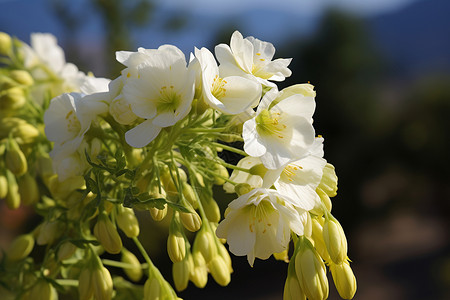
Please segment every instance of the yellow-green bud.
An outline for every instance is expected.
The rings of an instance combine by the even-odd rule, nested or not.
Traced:
[[[285,282],[283,297],[283,300],[306,300],[306,296],[302,290],[295,271],[295,261],[291,261],[293,262],[289,263],[288,272],[287,278]]]
[[[250,174],[253,175],[257,175],[263,178],[267,171],[267,168],[261,163],[256,165],[255,165],[251,168],[250,169]]]
[[[331,217],[331,218],[325,220],[323,227],[323,238],[329,255],[332,261],[336,264],[341,264],[346,260],[347,256],[347,242],[345,234],[342,227],[339,223],[335,218]]]
[[[64,228],[61,228],[61,223],[57,221],[46,221],[40,225],[37,238],[36,241],[38,245],[41,245],[52,244],[54,240],[58,238],[62,232]]]
[[[177,262],[181,261],[185,258],[186,254],[186,244],[185,239],[181,233],[178,230],[174,229],[172,230],[170,230],[170,231],[167,242],[167,248],[168,254],[172,262]]]
[[[12,41],[11,36],[3,32],[0,32],[0,55],[3,55],[8,56],[11,51],[12,43]]]
[[[15,209],[19,208],[21,200],[20,197],[18,185],[15,177],[10,170],[6,170],[6,173],[5,173],[8,185],[7,194],[5,200],[7,205],[9,209]]]
[[[103,267],[104,266],[100,266],[92,271],[92,277],[91,275],[93,291],[94,299],[103,300],[108,300],[112,299],[113,289],[113,284],[112,279],[110,273],[107,268]]]
[[[42,300],[56,300],[58,299],[55,288],[46,280],[44,279],[39,279],[35,284],[30,291],[29,295],[29,299]]]
[[[66,241],[60,246],[58,250],[57,255],[58,260],[62,261],[68,259],[72,257],[75,252],[76,252],[77,248],[74,244],[69,241]]]
[[[211,233],[207,230],[203,228],[203,229],[198,232],[195,238],[193,246],[193,251],[196,252],[200,252],[207,263],[209,263],[216,255],[217,257],[217,249],[216,244],[214,238]]]
[[[12,70],[9,75],[12,79],[21,85],[30,86],[34,84],[34,81],[30,73],[24,70]]]
[[[207,219],[212,222],[217,223],[220,221],[221,217],[220,211],[219,207],[217,203],[212,197],[206,195],[201,198],[202,200],[202,205],[206,215]]]
[[[180,218],[181,222],[186,229],[192,232],[195,232],[199,230],[202,224],[202,221],[199,215],[194,211],[190,213],[180,212]]]
[[[332,274],[333,280],[340,296],[344,299],[352,299],[356,292],[357,288],[357,284],[356,279],[352,270],[347,260],[342,263],[337,265],[333,263],[330,264],[330,269]]]
[[[122,251],[122,256],[121,258],[122,262],[130,265],[130,268],[124,268],[124,271],[129,278],[134,281],[137,282],[141,279],[143,275],[143,271],[140,263],[136,256],[131,252],[123,248]]]
[[[214,279],[219,285],[223,286],[227,286],[229,283],[231,279],[230,273],[226,264],[222,257],[218,255],[217,255],[208,263],[208,267]]]
[[[78,289],[79,295],[79,299],[82,300],[90,300],[93,296],[94,292],[93,288],[92,275],[92,271],[90,268],[86,268],[81,271],[81,272],[79,276]]]
[[[222,257],[228,268],[228,270],[230,274],[233,273],[232,262],[231,258],[228,251],[227,250],[223,244],[219,243],[217,248],[218,250],[219,255]]]
[[[12,135],[17,142],[22,145],[23,144],[29,144],[34,142],[35,140],[39,135],[39,130],[35,127],[28,123],[24,123],[20,124],[11,130]]]
[[[240,183],[235,186],[235,191],[238,196],[241,196],[249,192],[253,189],[249,184],[245,183]]]
[[[331,260],[331,259],[328,253],[325,243],[323,239],[323,229],[318,219],[314,218],[312,218],[312,233],[311,237],[314,243],[314,246],[317,251],[322,258],[327,262]]]
[[[35,240],[32,234],[25,234],[17,237],[12,243],[9,248],[7,252],[7,256],[9,260],[14,261],[16,261],[21,260],[29,255],[33,249]]]
[[[100,153],[102,149],[102,143],[100,139],[98,138],[94,138],[91,140],[90,147],[90,157],[92,158],[96,158]]]
[[[188,285],[190,269],[189,271],[189,263],[187,257],[185,259],[179,262],[177,262],[173,263],[172,273],[175,286],[176,290],[180,292],[186,289]]]
[[[121,206],[123,205],[118,205],[116,220],[118,227],[125,233],[127,237],[131,238],[136,237],[138,236],[140,231],[138,221],[133,210],[133,209],[125,207]]]
[[[227,168],[220,164],[216,164],[215,173],[220,176],[215,176],[214,179],[214,184],[218,185],[222,185],[227,181],[223,178],[229,178],[229,174]]]
[[[192,253],[194,268],[190,269],[189,278],[194,284],[196,287],[201,288],[205,287],[206,284],[208,280],[208,271],[206,265],[205,259],[204,258],[200,252],[194,252]]]
[[[122,248],[122,242],[116,228],[109,218],[106,213],[101,213],[98,217],[97,223],[94,227],[94,234],[97,239],[108,253],[115,254],[119,254]]]
[[[5,175],[0,174],[0,199],[5,199],[8,193],[8,181]]]
[[[168,211],[167,206],[167,204],[164,204],[164,209],[161,210],[157,208],[153,207],[152,207],[149,209],[151,216],[155,221],[159,221],[163,220],[166,216]]]
[[[191,185],[186,182],[183,182],[182,187],[183,191],[183,195],[187,201],[191,204],[194,209],[198,209],[198,205],[197,198],[193,189]]]
[[[332,203],[330,198],[329,197],[322,189],[318,188],[317,187],[316,192],[320,198],[321,202],[321,204],[316,203],[316,206],[310,212],[314,214],[319,216],[323,216],[325,213],[322,204],[324,205],[327,212],[331,212],[332,207]]]
[[[295,258],[295,269],[301,288],[309,300],[322,300],[328,298],[329,290],[325,267],[324,263],[315,250],[310,242],[305,238],[303,238],[302,244],[300,249]]]
[[[26,173],[28,169],[27,161],[25,156],[21,150],[17,143],[14,139],[9,139],[9,143],[8,148],[6,152],[5,159],[5,164],[8,169],[15,175],[18,176],[22,175]]]
[[[323,190],[329,197],[333,197],[337,195],[337,183],[338,179],[335,170],[334,166],[331,164],[327,163],[323,170],[323,175],[320,183],[318,187],[319,188]]]
[[[156,278],[152,276],[153,277],[148,278],[144,286],[144,300],[159,300],[161,295],[161,287],[159,282]]]
[[[1,91],[0,94],[0,110],[5,111],[16,110],[22,107],[26,102],[25,94],[22,88],[18,87],[13,87],[6,90]]]
[[[31,205],[39,201],[40,196],[39,189],[36,181],[33,176],[32,177],[29,173],[25,173],[24,175],[18,178],[18,184],[20,197],[22,202],[26,205]]]

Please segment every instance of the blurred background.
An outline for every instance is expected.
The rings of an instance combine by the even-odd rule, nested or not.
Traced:
[[[359,284],[355,299],[450,299],[450,133],[450,1],[446,0],[262,0],[192,1],[176,0],[0,0],[0,29],[28,43],[31,32],[49,32],[55,34],[66,53],[66,60],[75,64],[85,72],[91,71],[98,77],[116,78],[123,67],[115,61],[115,50],[136,51],[137,47],[156,48],[165,43],[177,45],[187,56],[196,47],[206,47],[211,50],[220,42],[228,44],[233,30],[273,43],[277,50],[275,58],[293,58],[290,68],[294,73],[279,88],[298,83],[311,82],[317,90],[315,121],[316,132],[325,137],[325,158],[336,167],[339,180],[338,196],[333,199],[333,214],[343,225],[349,244],[349,254]],[[245,258],[233,256],[234,268],[231,284],[226,288],[220,287],[210,279],[206,288],[200,291],[191,284],[186,291],[179,294],[183,299],[281,299],[287,266],[284,262],[257,260],[251,269]],[[5,245],[12,237],[12,233],[27,230],[22,211],[9,211],[3,207],[0,219],[0,242]],[[164,237],[157,237],[153,231],[143,232],[151,237],[147,243],[156,256],[155,263],[170,280],[170,270],[167,254],[158,252],[159,247],[165,247]],[[330,281],[330,299],[340,299]],[[230,198],[224,198],[221,205],[226,206]]]

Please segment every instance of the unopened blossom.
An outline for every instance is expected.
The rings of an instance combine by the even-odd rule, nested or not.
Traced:
[[[202,80],[203,97],[204,101],[214,108],[224,113],[234,115],[247,111],[248,109],[257,105],[260,98],[262,90],[261,85],[244,74],[241,76],[224,76],[220,74],[219,69],[213,55],[208,49],[204,48],[199,49],[195,48],[195,56],[199,62],[202,74],[201,76]]]
[[[170,45],[164,45],[155,50],[151,50],[151,55],[145,56],[145,60],[136,66],[137,77],[131,76],[126,81],[123,88],[123,93],[126,99],[131,106],[133,113],[145,120],[127,132],[125,136],[127,143],[136,148],[144,147],[154,139],[159,133],[163,127],[167,127],[173,125],[183,118],[189,113],[194,94],[194,75],[187,69],[185,56],[177,47]]]
[[[217,58],[220,63],[220,72],[226,76],[248,74],[255,78],[259,82],[267,86],[276,86],[267,80],[282,81],[287,77],[289,77],[292,73],[288,66],[292,59],[278,59],[272,60],[275,53],[275,47],[271,43],[262,41],[251,36],[244,38],[240,32],[235,31],[231,37],[230,46],[224,44],[220,44],[215,47],[215,53]]]
[[[281,100],[277,99],[279,93],[275,87],[266,93],[257,109],[256,116],[244,123],[243,128],[244,149],[247,154],[254,157],[259,157],[265,166],[269,169],[277,169],[290,162],[302,157],[308,152],[308,148],[313,144],[315,133],[312,123],[312,116],[315,109],[315,102],[313,97],[308,97],[301,94],[294,94]],[[276,103],[272,107],[272,102]]]
[[[252,190],[248,193],[243,195],[231,202],[228,206],[225,218],[217,227],[216,234],[219,238],[223,238],[227,239],[230,251],[237,256],[242,256],[246,255],[250,265],[253,265],[255,258],[266,259],[274,253],[278,253],[284,251],[287,247],[290,240],[291,230],[298,235],[303,235],[303,230],[304,226],[299,211],[293,207],[293,200],[280,194],[274,190],[260,188]]]

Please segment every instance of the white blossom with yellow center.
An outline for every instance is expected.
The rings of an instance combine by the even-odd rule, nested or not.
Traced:
[[[203,98],[210,106],[226,114],[236,115],[241,113],[252,107],[258,106],[262,91],[262,86],[244,74],[244,76],[223,76],[219,73],[219,69],[213,55],[208,49],[204,48],[199,49],[195,48],[195,56],[200,65],[201,73]]]
[[[303,156],[307,153],[309,147],[313,144],[315,132],[312,123],[312,117],[315,107],[315,102],[313,97],[308,97],[301,94],[294,94],[282,99],[278,99],[279,92],[276,88],[272,88],[269,92],[266,93],[257,109],[256,116],[244,123],[243,128],[244,149],[247,154],[254,157],[259,157],[266,168],[271,169],[277,169],[288,163],[297,159]]]
[[[253,266],[255,258],[266,259],[274,253],[278,253],[284,251],[287,247],[290,240],[291,230],[298,235],[303,235],[304,225],[306,218],[305,213],[301,213],[299,208],[294,208],[292,199],[282,195],[275,190],[259,188],[253,190],[248,193],[241,196],[233,201],[229,204],[225,214],[225,218],[217,227],[216,234],[219,238],[223,238],[227,239],[230,251],[237,256],[247,256],[249,264]]]
[[[267,86],[276,86],[267,80],[282,81],[293,73],[287,68],[292,59],[278,59],[272,60],[275,53],[275,47],[271,43],[262,41],[251,36],[244,38],[240,32],[235,31],[231,37],[230,46],[224,44],[220,44],[215,47],[215,53],[217,58],[220,63],[220,72],[226,76],[246,74],[252,75],[259,82]]]
[[[136,59],[140,63],[136,66],[131,62],[123,88],[122,92],[126,100],[130,104],[133,114],[146,120],[125,133],[126,142],[136,148],[144,147],[154,139],[159,133],[163,127],[171,126],[183,118],[189,113],[194,94],[195,82],[195,74],[189,71],[186,65],[186,60],[184,55],[177,47],[170,45],[164,45],[155,50],[149,49],[146,54],[138,55]]]

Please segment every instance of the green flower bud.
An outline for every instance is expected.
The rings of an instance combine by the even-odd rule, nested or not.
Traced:
[[[311,218],[312,224],[312,232],[311,237],[314,243],[314,246],[317,251],[322,258],[327,262],[331,260],[330,256],[329,256],[323,237],[323,228],[320,221],[315,218]]]
[[[97,223],[94,227],[94,234],[97,239],[108,253],[115,254],[121,253],[122,245],[122,241],[118,233],[116,228],[109,218],[105,212],[102,212],[98,217]]]
[[[39,279],[29,292],[29,299],[42,300],[56,300],[58,299],[55,288],[46,280],[44,279]]]
[[[24,175],[18,178],[18,185],[20,197],[22,202],[26,205],[31,205],[39,201],[40,196],[39,189],[36,181],[33,176],[32,177],[29,173],[25,173]]]
[[[8,181],[5,175],[0,174],[0,199],[5,199],[8,193]]]
[[[185,198],[191,205],[195,210],[196,208],[197,210],[198,206],[197,198],[193,189],[191,185],[184,181],[182,185],[183,195]]]
[[[139,226],[139,224],[134,212],[133,209],[124,207],[121,205],[117,205],[117,210],[116,221],[119,228],[125,233],[127,237],[131,238],[136,237],[138,236],[140,231]]]
[[[323,238],[329,255],[332,261],[336,264],[341,264],[346,260],[347,256],[347,242],[345,234],[340,224],[335,218],[331,216],[331,218],[325,220],[323,228]]]
[[[322,300],[328,298],[329,290],[325,267],[324,263],[315,250],[310,242],[305,237],[298,243],[302,243],[298,252],[295,258],[295,269],[301,288],[309,300]]]
[[[172,222],[169,229],[169,235],[167,241],[167,248],[168,254],[172,262],[177,262],[181,261],[185,258],[186,254],[186,243],[185,239],[183,235],[180,231],[178,227],[178,224],[174,221],[172,221]]]
[[[5,169],[5,173],[8,185],[7,194],[5,200],[7,205],[9,209],[15,209],[19,208],[21,200],[20,197],[18,185],[16,179],[16,178],[12,173],[11,171]]]
[[[220,164],[216,164],[215,169],[215,173],[219,175],[214,177],[214,184],[217,185],[222,185],[227,181],[223,178],[229,178],[229,174],[227,168]]]
[[[249,192],[253,189],[249,184],[245,183],[240,183],[235,186],[235,191],[238,196],[241,196]]]
[[[335,170],[334,166],[331,164],[327,163],[323,170],[323,175],[320,183],[318,187],[319,188],[323,190],[329,197],[333,197],[337,195],[337,183],[338,179]]]
[[[196,287],[201,288],[205,287],[208,280],[208,272],[205,260],[201,253],[199,252],[193,252],[192,255],[193,260],[194,268],[190,269],[189,278],[194,284]]]
[[[101,265],[93,270],[91,275],[93,291],[94,298],[100,300],[108,300],[112,299],[113,289],[113,284],[112,279],[110,273],[107,268],[106,268]]]
[[[12,129],[11,133],[14,139],[15,139],[20,145],[33,143],[39,135],[39,130],[35,127],[30,124],[26,123],[22,123]]]
[[[356,292],[357,288],[357,284],[356,279],[352,270],[348,262],[349,261],[345,261],[341,264],[337,264],[331,263],[330,268],[332,274],[333,280],[340,296],[344,299],[352,299]]]
[[[295,262],[293,259],[289,264],[288,269],[288,273],[287,278],[285,282],[283,297],[283,300],[306,300],[306,296],[302,290],[295,271]]]
[[[264,177],[267,171],[267,168],[261,163],[256,165],[251,168],[250,169],[250,174],[253,175],[257,175],[261,177],[261,178],[265,178]]]
[[[13,87],[6,90],[1,91],[0,94],[0,111],[7,111],[16,110],[22,107],[26,102],[25,94],[23,90],[19,87]]]
[[[0,32],[0,55],[4,55],[7,56],[10,54],[12,45],[12,41],[11,36],[3,32]]]
[[[79,300],[88,300],[92,299],[94,292],[92,278],[92,271],[90,268],[86,268],[81,271],[81,272],[79,276],[78,288],[79,296]]]
[[[208,263],[208,267],[214,279],[219,285],[223,286],[227,286],[229,283],[231,279],[230,273],[226,264],[222,257],[218,255],[217,255]]]
[[[60,236],[63,231],[63,228],[61,228],[61,223],[57,221],[46,221],[40,225],[37,238],[36,241],[38,245],[42,245],[51,244]]]
[[[58,250],[57,255],[58,260],[62,261],[68,259],[72,257],[75,252],[76,252],[77,248],[74,244],[69,241],[66,241],[60,246]]]
[[[161,210],[157,208],[153,207],[152,206],[149,210],[152,218],[156,221],[160,221],[164,219],[167,214],[168,210],[167,208],[167,204],[164,204],[164,209]]]
[[[187,257],[185,257],[185,259],[179,262],[177,262],[173,263],[172,273],[175,286],[176,290],[180,292],[186,289],[188,285],[189,277],[189,263]]]
[[[221,217],[220,211],[219,207],[217,203],[211,196],[205,195],[201,198],[203,208],[205,212],[207,219],[212,222],[217,223],[220,221]]]
[[[29,86],[33,85],[34,83],[34,81],[30,73],[24,70],[12,70],[9,75],[13,80],[22,85]]]
[[[214,238],[211,233],[207,230],[203,228],[197,234],[194,241],[193,247],[193,251],[196,252],[200,252],[207,263],[209,263],[216,255],[217,257],[217,249]]]
[[[144,300],[159,300],[161,295],[161,287],[159,282],[156,278],[152,276],[153,277],[148,278],[144,285]]]
[[[130,268],[124,268],[124,271],[129,278],[134,281],[137,282],[141,279],[143,275],[143,271],[140,263],[136,256],[131,252],[123,248],[122,251],[122,255],[121,259],[123,263],[126,263],[134,267]]]
[[[32,234],[25,234],[17,237],[12,243],[9,248],[7,252],[7,256],[9,260],[14,261],[18,261],[23,259],[29,255],[33,249],[35,240]]]
[[[9,139],[8,147],[6,152],[5,159],[5,164],[8,169],[15,175],[18,176],[22,175],[26,173],[28,169],[27,161],[25,156],[21,150],[17,143],[14,139]]]
[[[231,258],[228,251],[227,250],[224,245],[219,243],[217,249],[219,254],[223,259],[227,267],[230,274],[233,273],[232,262]]]
[[[199,215],[194,211],[190,213],[180,212],[180,218],[181,222],[186,229],[192,232],[196,232],[197,231],[201,228],[202,222],[202,221]]]

